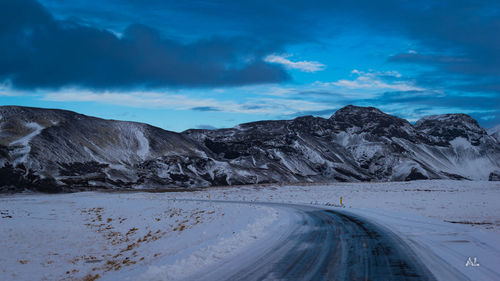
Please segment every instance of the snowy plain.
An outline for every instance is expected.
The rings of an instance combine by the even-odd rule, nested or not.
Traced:
[[[230,257],[234,252],[260,238],[278,217],[277,211],[271,208],[251,205],[217,204],[209,202],[200,202],[169,200],[165,194],[147,193],[111,193],[88,192],[84,193],[50,195],[32,194],[23,194],[0,197],[1,214],[0,227],[0,280],[176,280],[221,259]]]
[[[388,183],[342,183],[307,185],[269,185],[213,188],[191,192],[148,193],[143,192],[121,193],[87,192],[83,193],[50,195],[30,194],[4,195],[0,197],[0,249],[0,280],[6,280],[147,280],[177,280],[263,244],[293,220],[290,215],[278,208],[256,204],[237,204],[230,201],[291,203],[338,209],[360,215],[394,232],[413,249],[439,280],[500,280],[500,203],[500,183],[440,180]],[[480,266],[465,266],[469,257]],[[228,201],[227,205],[213,200]],[[343,207],[338,207],[342,196]]]

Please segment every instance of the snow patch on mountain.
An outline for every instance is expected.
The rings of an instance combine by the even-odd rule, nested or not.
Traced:
[[[17,140],[10,143],[10,145],[15,146],[28,146],[30,141],[36,136],[41,133],[41,131],[45,128],[39,124],[35,122],[30,122],[25,124],[25,127],[31,130],[31,132],[25,136]]]
[[[20,138],[17,140],[10,143],[10,146],[14,147],[12,154],[14,159],[13,164],[15,165],[26,162],[28,158],[31,148],[30,143],[33,138],[40,134],[45,127],[44,127],[39,124],[35,122],[29,122],[24,125],[24,127],[32,131],[25,136]]]
[[[143,132],[139,130],[136,130],[135,133],[138,144],[137,153],[143,160],[146,159],[149,154],[149,149],[150,149],[148,140],[145,136]]]
[[[475,147],[466,139],[462,137],[458,137],[451,141],[450,142],[451,145],[457,153],[459,151],[462,150],[475,150]]]

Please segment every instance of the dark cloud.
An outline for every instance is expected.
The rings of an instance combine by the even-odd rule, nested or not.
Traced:
[[[195,86],[236,85],[285,81],[289,76],[276,65],[268,65],[260,59],[269,52],[282,51],[289,44],[325,41],[340,32],[362,27],[378,34],[403,36],[422,44],[427,54],[399,54],[388,59],[394,63],[430,65],[436,69],[431,75],[445,76],[449,82],[462,81],[457,75],[491,77],[486,84],[493,89],[500,85],[500,1],[476,0],[411,1],[389,0],[380,1],[362,0],[315,1],[314,5],[304,0],[275,1],[253,0],[232,1],[226,0],[193,1],[113,0],[106,1],[60,0],[40,0],[60,18],[79,16],[69,22],[56,21],[43,7],[33,1],[22,0],[18,1],[3,1],[0,13],[2,53],[0,74],[12,76],[17,85],[27,87],[56,87],[67,84],[75,84],[100,88],[135,85],[158,86]],[[120,39],[110,32],[87,27],[82,22],[88,22],[120,32],[126,30]],[[128,26],[131,22],[145,23],[161,30],[157,31],[140,25]],[[419,78],[418,83],[432,82],[442,83]]]
[[[131,22],[137,22],[156,27],[169,34],[188,39],[225,34],[233,34],[262,39],[266,44],[275,46],[293,42],[303,42],[303,40],[314,40],[316,32],[311,27],[317,20],[308,11],[315,13],[321,9],[315,5],[303,5],[306,1],[297,1],[265,1],[261,0],[253,1],[243,0],[239,1],[221,0],[197,1],[165,1],[147,0],[143,1],[129,0],[88,1],[83,0],[40,0],[61,18],[77,15],[91,22],[120,30]]]
[[[454,89],[457,89],[462,91],[471,92],[478,92],[482,93],[487,92],[493,92],[500,93],[500,81],[496,81],[498,82],[487,82],[470,84],[470,83],[466,85],[460,85],[454,86]]]
[[[0,1],[0,77],[9,78],[14,86],[20,88],[57,88],[70,85],[92,88],[151,87],[178,86],[200,87],[209,86],[227,86],[259,83],[280,82],[288,79],[287,73],[277,65],[268,64],[262,61],[262,54],[272,51],[258,41],[242,37],[215,37],[183,43],[164,37],[156,30],[147,26],[136,24],[128,26],[121,38],[108,31],[79,24],[71,20],[61,21],[55,20],[47,10],[36,2],[30,0]]]
[[[370,99],[364,100],[364,102],[376,104],[380,104],[382,103],[386,104],[401,103],[411,105],[418,105],[432,107],[468,108],[469,109],[481,111],[491,111],[498,110],[500,113],[500,108],[497,107],[500,103],[500,97],[495,95],[487,96],[464,95],[442,94],[430,92],[418,91],[410,91],[408,92],[385,92],[382,96],[375,99]]]
[[[398,27],[403,34],[420,43],[424,48],[424,52],[400,54],[390,57],[388,61],[404,64],[429,66],[433,69],[425,71],[416,80],[422,84],[448,87],[454,84],[469,84],[464,88],[487,88],[482,85],[484,80],[488,80],[487,84],[489,88],[499,93],[496,89],[500,86],[500,36],[498,36],[500,28],[500,2],[484,0],[472,1],[458,0],[460,1],[441,1],[433,3],[426,1],[415,1],[416,8],[411,10],[411,6],[406,6],[399,5],[396,11],[392,10],[393,14],[387,14],[384,18],[376,17],[380,21],[390,23]],[[429,76],[441,77],[439,80],[428,79]]]
[[[319,90],[308,90],[306,91],[297,91],[298,96],[308,97],[312,96],[313,97],[331,97],[335,95],[339,95],[337,93],[333,93],[329,91]]]
[[[248,110],[255,110],[265,108],[267,107],[263,105],[251,105],[245,104],[247,105],[243,105],[242,108]]]
[[[213,111],[220,111],[220,109],[213,107],[203,106],[205,107],[196,107],[190,108],[190,110],[206,112]]]
[[[461,81],[462,77],[455,77],[455,75],[478,76],[491,76],[493,80],[490,84],[500,85],[500,0],[465,0],[419,1],[385,0],[380,1],[364,0],[316,0],[313,5],[310,1],[302,0],[272,1],[256,0],[159,1],[113,0],[102,2],[75,0],[41,0],[62,16],[77,14],[106,26],[124,26],[131,22],[144,22],[156,27],[167,33],[186,38],[197,38],[209,35],[232,34],[253,38],[260,38],[265,50],[278,49],[290,44],[308,42],[322,42],[341,32],[352,32],[361,27],[382,35],[398,36],[410,39],[418,43],[426,53],[422,54],[400,54],[390,58],[391,62],[428,65],[436,68],[432,75],[443,76],[450,73],[446,78]],[[424,83],[431,81],[422,79],[417,81]]]

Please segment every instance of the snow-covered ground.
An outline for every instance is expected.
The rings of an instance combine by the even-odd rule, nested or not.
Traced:
[[[83,193],[54,195],[26,194],[0,197],[0,280],[144,280],[173,280],[193,273],[198,269],[228,257],[263,236],[277,218],[279,210],[267,207],[251,205],[219,204],[203,202],[168,200],[168,194],[143,193],[103,193],[87,192]]]
[[[389,228],[409,244],[438,278],[444,280],[458,280],[464,275],[473,280],[498,280],[500,275],[500,203],[500,183],[459,181],[417,181],[394,183],[336,183],[327,185],[255,186],[216,188],[193,192],[141,193],[101,193],[95,192],[54,195],[26,194],[0,196],[0,250],[0,280],[56,280],[100,277],[99,280],[170,280],[184,277],[265,241],[285,225],[290,218],[282,209],[265,206],[182,200],[189,199],[259,202],[280,202],[315,205],[336,208],[342,196],[343,210],[361,215],[382,226]],[[469,257],[477,262],[480,266],[465,266]]]
[[[213,199],[306,204],[313,204],[327,207],[340,204],[340,196],[344,206],[343,210],[361,215],[366,218],[393,231],[409,244],[439,280],[461,280],[459,273],[473,280],[500,280],[500,207],[500,183],[496,182],[436,180],[431,181],[396,182],[390,183],[339,183],[324,185],[261,186],[233,188],[219,188],[209,190]],[[176,198],[204,198],[206,191],[201,192],[168,194]],[[478,262],[479,266],[465,266],[469,258]]]
[[[202,191],[186,193],[172,193],[167,195],[171,198],[204,199],[209,192],[212,199],[224,200],[274,202],[323,205],[339,205],[341,196],[345,206],[351,210],[358,209],[383,210],[390,212],[405,213],[439,220],[471,225],[471,229],[482,229],[500,233],[500,186],[500,182],[476,181],[428,180],[422,181],[382,183],[335,183],[327,185],[298,185],[280,186],[276,185],[262,186],[248,186],[228,188],[213,188]]]

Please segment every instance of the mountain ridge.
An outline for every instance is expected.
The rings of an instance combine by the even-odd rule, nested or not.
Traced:
[[[404,119],[384,113],[376,108],[349,105],[340,109],[329,118],[304,116],[289,120],[276,120],[245,123],[229,128],[212,130],[202,129],[189,129],[179,133],[169,131],[143,123],[102,119],[64,110],[9,106],[0,106],[0,192],[15,192],[27,189],[48,192],[75,191],[102,188],[173,188],[282,182],[355,181],[391,181],[425,179],[447,179],[495,180],[500,168],[500,141],[487,133],[471,116],[463,114],[448,114],[424,117],[413,125]]]

